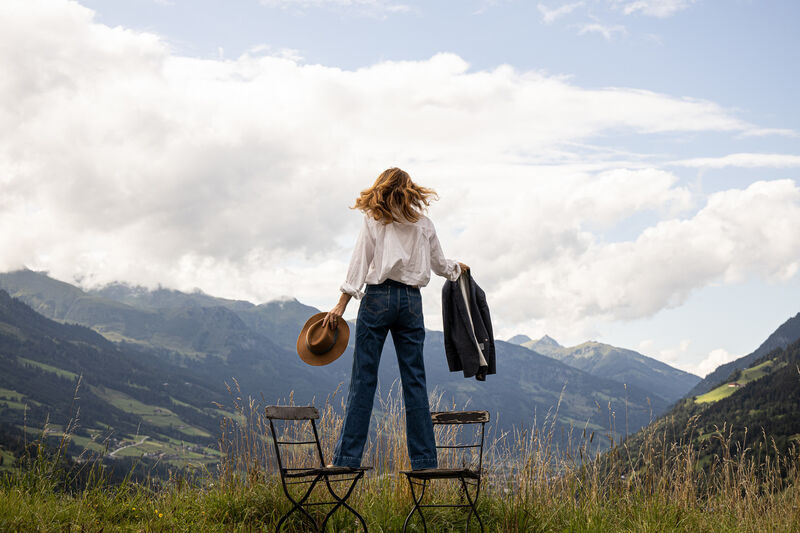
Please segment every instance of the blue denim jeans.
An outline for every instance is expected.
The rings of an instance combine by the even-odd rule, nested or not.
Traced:
[[[430,414],[423,357],[423,345],[425,334],[420,290],[391,280],[378,285],[368,285],[358,311],[353,365],[343,428],[335,449],[333,463],[337,466],[360,467],[369,428],[377,382],[377,376],[381,353],[387,335],[390,330],[397,354],[405,405],[407,444],[412,469],[436,468],[437,460],[433,429]]]

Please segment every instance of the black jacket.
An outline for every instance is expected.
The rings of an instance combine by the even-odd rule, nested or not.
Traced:
[[[450,371],[463,370],[465,378],[475,376],[477,380],[484,381],[487,374],[496,374],[495,349],[490,315],[484,291],[476,284],[468,270],[456,282],[446,281],[442,290],[442,307],[445,350]],[[469,302],[465,302],[464,295],[459,284],[463,280]],[[485,365],[481,365],[481,354],[485,361]]]

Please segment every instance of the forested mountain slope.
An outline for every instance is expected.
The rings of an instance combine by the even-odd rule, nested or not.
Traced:
[[[741,453],[749,453],[758,458],[785,456],[791,452],[792,446],[800,445],[800,340],[783,349],[779,348],[754,361],[743,373],[753,370],[754,378],[739,386],[734,382],[721,384],[722,388],[728,388],[728,395],[719,395],[719,400],[696,401],[691,398],[683,399],[666,415],[627,441],[629,452],[636,457],[648,435],[657,437],[650,440],[650,445],[656,444],[660,447],[669,447],[687,443],[695,448],[699,464],[707,467],[714,456],[720,458],[727,454],[736,457]]]
[[[747,368],[755,361],[777,348],[782,348],[800,339],[800,312],[795,317],[790,318],[779,327],[752,353],[733,361],[720,366],[693,387],[685,396],[689,398],[706,393],[723,383],[735,370]]]

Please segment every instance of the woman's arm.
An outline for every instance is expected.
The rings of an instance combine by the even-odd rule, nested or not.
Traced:
[[[367,216],[365,214],[362,226],[353,251],[344,283],[340,286],[340,291],[358,299],[362,298],[364,294],[361,289],[364,285],[367,274],[372,261],[375,248],[375,238],[370,230]]]
[[[445,256],[443,252],[434,227],[432,222],[430,223],[431,231],[429,241],[431,260],[431,268],[435,274],[446,278],[452,281],[456,281],[463,271],[469,270],[469,267],[463,263],[449,260]]]
[[[374,237],[369,229],[367,216],[365,216],[351,259],[345,281],[340,288],[341,294],[338,302],[328,313],[323,321],[323,327],[330,324],[333,328],[337,327],[338,320],[344,313],[347,305],[352,297],[359,299],[365,294],[360,290],[364,284],[367,273],[373,257],[375,246]]]

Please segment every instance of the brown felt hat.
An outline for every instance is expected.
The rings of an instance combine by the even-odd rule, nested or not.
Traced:
[[[314,315],[307,320],[298,337],[297,344],[297,352],[300,358],[306,363],[313,366],[321,366],[331,363],[341,355],[347,347],[349,339],[349,326],[344,319],[337,320],[337,326],[334,330],[330,327],[323,327],[323,321],[327,313],[323,312]]]

